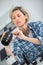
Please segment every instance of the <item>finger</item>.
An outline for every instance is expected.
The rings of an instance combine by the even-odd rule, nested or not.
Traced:
[[[19,35],[19,32],[15,32],[12,34],[16,35]]]

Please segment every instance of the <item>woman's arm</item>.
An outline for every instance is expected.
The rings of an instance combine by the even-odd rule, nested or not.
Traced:
[[[18,38],[29,41],[30,42],[35,44],[40,45],[40,41],[36,38],[32,38],[25,36],[21,30],[19,30],[13,33],[13,34],[17,36]]]
[[[9,55],[14,56],[10,48],[10,46],[5,46],[5,48],[7,55]]]
[[[24,40],[26,40],[35,44],[40,45],[40,40],[39,40],[36,38],[30,38],[25,36]]]

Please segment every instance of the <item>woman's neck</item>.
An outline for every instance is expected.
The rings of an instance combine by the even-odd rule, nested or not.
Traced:
[[[20,30],[24,30],[25,29],[26,31],[27,27],[27,24],[26,23],[24,24],[20,27],[19,28]]]
[[[24,24],[24,25],[19,28],[26,36],[28,35],[30,30],[28,26],[27,27],[27,23]]]

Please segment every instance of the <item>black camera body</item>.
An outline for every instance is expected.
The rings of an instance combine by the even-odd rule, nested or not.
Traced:
[[[1,41],[1,42],[4,46],[8,46],[10,43],[12,39],[13,35],[12,33],[6,32]]]

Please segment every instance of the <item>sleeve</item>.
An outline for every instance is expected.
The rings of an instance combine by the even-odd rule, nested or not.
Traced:
[[[21,64],[25,62],[23,55],[23,52],[18,45],[17,41],[12,42],[14,43],[13,46],[13,51],[14,55],[16,55],[18,59],[18,62]]]
[[[42,46],[43,44],[43,24],[42,21],[39,25],[39,29],[38,34],[40,34],[36,37],[40,40]]]
[[[43,22],[42,21],[39,21],[35,22],[31,22],[29,25],[34,29],[37,37],[40,41],[41,45],[43,45]],[[36,33],[36,32],[37,32],[38,33]]]

